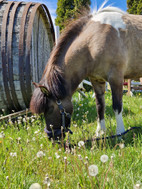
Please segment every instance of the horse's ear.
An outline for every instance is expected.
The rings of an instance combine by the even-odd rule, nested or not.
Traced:
[[[41,92],[47,96],[49,96],[49,92],[47,88],[44,86],[34,82],[32,83],[34,84],[36,88],[40,88]]]

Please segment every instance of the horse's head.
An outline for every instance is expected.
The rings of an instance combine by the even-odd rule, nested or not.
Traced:
[[[71,98],[67,97],[61,100],[62,99],[57,99],[53,96],[52,95],[45,86],[34,83],[36,87],[33,93],[32,100],[31,98],[30,108],[32,112],[32,113],[36,113],[39,114],[44,113],[44,115],[46,123],[46,128],[45,130],[49,138],[57,138],[65,135],[64,133],[68,131],[70,132],[69,128],[71,119],[71,115],[73,110],[73,107],[71,102]]]

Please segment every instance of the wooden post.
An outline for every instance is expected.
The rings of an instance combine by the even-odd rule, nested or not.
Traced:
[[[128,79],[128,90],[127,95],[130,96],[131,88],[131,79]]]

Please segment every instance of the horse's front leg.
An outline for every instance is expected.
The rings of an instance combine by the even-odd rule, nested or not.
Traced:
[[[118,76],[119,77],[114,76],[116,77],[109,79],[110,86],[111,86],[112,95],[113,107],[113,111],[114,109],[117,124],[116,133],[117,134],[123,133],[125,130],[122,117],[122,113],[123,109],[122,104],[123,88],[123,78]]]
[[[105,91],[105,82],[102,82],[102,83],[92,80],[91,81],[91,82],[93,86],[94,92],[95,90],[96,104],[97,114],[98,116],[97,123],[96,136],[100,136],[100,134],[103,134],[106,130],[104,117],[105,105],[105,101],[104,97]]]

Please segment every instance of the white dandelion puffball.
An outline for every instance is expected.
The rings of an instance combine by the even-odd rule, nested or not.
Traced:
[[[88,167],[89,175],[92,176],[96,176],[98,173],[98,169],[97,165],[91,165]]]
[[[108,161],[108,156],[106,155],[102,155],[100,158],[101,162],[103,162],[104,163]]]
[[[17,157],[17,153],[15,152],[10,152],[10,156],[13,157]]]
[[[137,182],[139,183],[135,184],[133,188],[136,189],[142,189],[142,185],[141,182]]]
[[[41,188],[40,184],[36,183],[33,183],[30,187],[29,189],[42,189],[42,186]]]
[[[79,141],[78,144],[79,148],[80,147],[84,146],[84,141]]]
[[[38,151],[40,152],[37,152],[37,157],[39,158],[45,156],[45,155],[42,151]]]
[[[123,149],[125,147],[124,143],[120,143],[119,145],[120,149]]]

